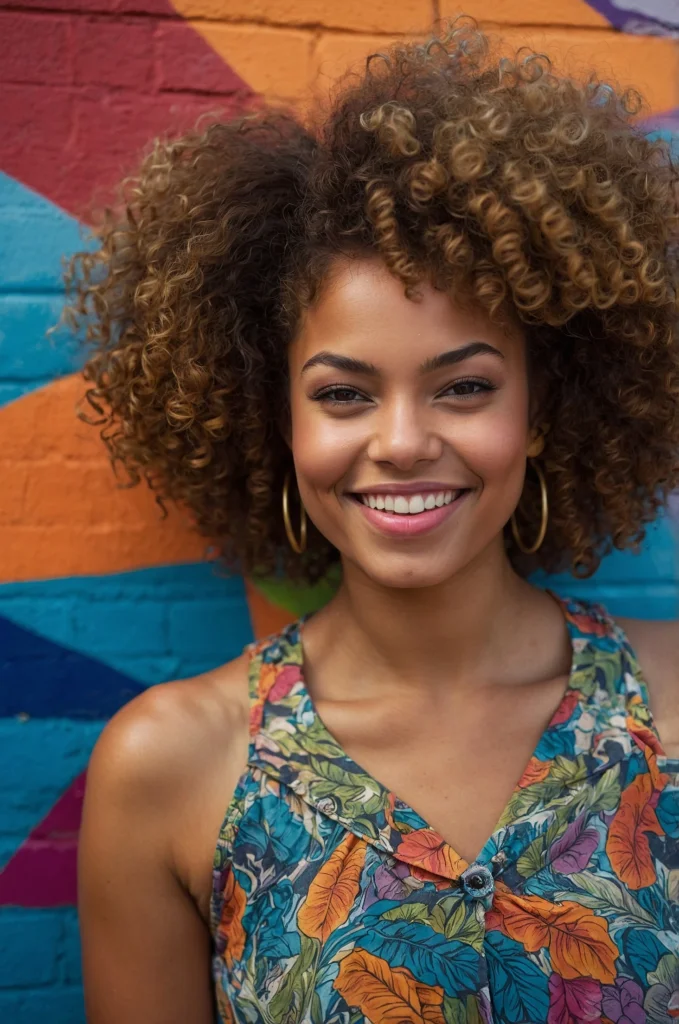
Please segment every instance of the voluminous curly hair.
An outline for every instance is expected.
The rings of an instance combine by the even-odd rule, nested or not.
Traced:
[[[540,421],[549,424],[542,461],[550,498],[549,528],[537,562],[547,570],[564,567],[589,575],[609,548],[636,546],[677,480],[679,369],[676,276],[676,172],[667,147],[635,126],[639,97],[592,78],[582,83],[554,73],[548,58],[523,50],[510,59],[493,57],[486,39],[467,18],[425,43],[404,43],[369,58],[362,74],[344,79],[329,108],[304,122],[293,114],[264,109],[155,146],[123,190],[124,204],[99,229],[100,251],[79,254],[70,266],[71,321],[83,325],[90,348],[85,371],[87,396],[114,464],[123,464],[132,484],[144,477],[159,496],[191,510],[196,526],[227,562],[249,573],[269,573],[282,566],[290,575],[315,580],[337,559],[337,552],[312,527],[305,557],[291,555],[281,515],[281,490],[293,460],[282,429],[287,411],[287,346],[338,257],[380,256],[415,301],[422,280],[482,306],[492,318],[519,318],[527,335],[532,390],[540,397]],[[521,505],[524,536],[536,536],[541,504],[529,476]]]

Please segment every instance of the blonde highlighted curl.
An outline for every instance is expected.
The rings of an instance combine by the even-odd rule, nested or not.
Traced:
[[[265,110],[154,146],[135,179],[124,184],[124,212],[105,219],[97,253],[79,253],[70,266],[71,321],[82,326],[90,350],[85,370],[89,401],[113,462],[125,467],[132,484],[145,477],[159,496],[191,510],[197,527],[228,563],[247,573],[269,573],[278,568],[311,581],[324,574],[338,553],[312,528],[303,558],[288,551],[281,511],[281,491],[292,457],[284,439],[288,388],[286,350],[307,307],[316,300],[334,259],[379,253],[413,299],[424,279],[482,306],[492,318],[519,318],[527,333],[532,392],[539,397],[539,419],[549,425],[542,461],[550,496],[550,526],[537,560],[547,570],[568,567],[587,576],[609,548],[634,547],[679,479],[679,358],[677,342],[677,173],[666,146],[634,126],[640,99],[594,78],[582,83],[555,74],[547,58],[522,50],[513,58],[492,58],[485,38],[467,18],[425,44],[400,44],[369,58],[363,74],[343,81],[331,107],[309,127],[290,114]],[[541,504],[528,479],[521,505],[523,536],[537,534]]]

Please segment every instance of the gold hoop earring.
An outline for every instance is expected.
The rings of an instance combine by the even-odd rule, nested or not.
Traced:
[[[527,555],[535,554],[541,546],[544,540],[547,530],[549,509],[548,508],[548,498],[546,482],[544,474],[537,461],[529,459],[538,477],[541,493],[541,522],[539,531],[535,542],[530,546],[525,545],[520,535],[514,512],[511,517],[511,526],[513,537],[517,545],[522,552]]]
[[[286,533],[290,545],[293,551],[297,554],[301,554],[306,550],[307,536],[307,518],[305,510],[300,498],[301,513],[300,520],[300,540],[298,541],[294,533],[290,517],[289,508],[289,491],[291,474],[288,472],[285,478],[282,495],[283,516]]]

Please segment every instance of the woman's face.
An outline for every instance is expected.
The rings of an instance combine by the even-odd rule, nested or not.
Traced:
[[[405,298],[403,287],[377,258],[338,263],[314,308],[309,311],[290,350],[292,448],[301,498],[310,518],[344,558],[381,586],[422,587],[437,585],[455,575],[493,548],[502,551],[502,531],[521,495],[530,436],[525,343],[520,332],[493,324],[485,314],[458,307],[449,296],[423,284],[421,302]]]

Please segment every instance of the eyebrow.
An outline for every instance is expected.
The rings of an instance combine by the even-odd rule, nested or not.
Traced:
[[[457,349],[453,349],[426,360],[420,367],[420,374],[426,374],[445,367],[457,364],[478,354],[490,354],[504,360],[504,355],[496,348],[485,342],[475,341]],[[302,368],[301,373],[305,373],[314,366],[323,365],[345,372],[373,376],[379,376],[379,370],[374,364],[350,357],[345,356],[326,351],[321,351],[309,359]]]

